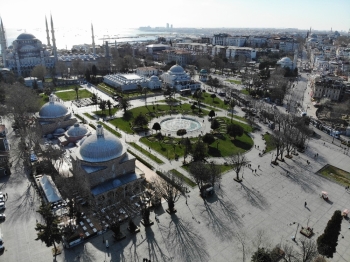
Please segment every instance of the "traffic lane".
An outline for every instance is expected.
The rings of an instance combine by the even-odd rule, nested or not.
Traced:
[[[312,125],[308,126],[316,133],[318,139],[320,139],[326,142],[331,143],[342,148],[344,148],[348,149],[350,148],[342,144],[340,140],[333,137],[320,130]]]

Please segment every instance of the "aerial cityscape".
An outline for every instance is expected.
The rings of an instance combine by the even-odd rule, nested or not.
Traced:
[[[138,0],[118,6],[111,2],[96,7],[64,1],[58,5],[35,0],[26,8],[17,9],[21,3],[25,8],[27,1],[3,2],[0,20],[0,261],[125,261],[150,262],[159,261],[327,262],[350,262],[350,15],[350,2],[344,0],[326,1],[246,1],[206,0],[180,1],[168,6],[157,0],[151,4]],[[39,14],[33,6],[43,6]]]

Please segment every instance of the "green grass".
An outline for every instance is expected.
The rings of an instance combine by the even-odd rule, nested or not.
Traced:
[[[118,132],[107,125],[99,121],[98,123],[100,124],[107,130],[116,136],[120,138],[123,136]]]
[[[229,79],[231,80],[225,80],[231,83],[237,84],[241,84],[242,82],[239,80],[235,80]]]
[[[175,169],[170,170],[171,173],[175,175],[181,179],[187,184],[192,187],[192,188],[196,186],[196,183],[187,177],[185,176],[181,173]]]
[[[272,135],[267,133],[268,134],[264,134],[263,137],[266,142],[266,149],[265,153],[267,153],[277,148],[276,147],[273,143],[272,140]]]
[[[111,124],[118,127],[120,129],[129,134],[132,134],[134,131],[131,129],[134,118],[141,113],[145,115],[149,113],[153,113],[157,116],[162,116],[162,112],[166,114],[167,114],[170,109],[170,105],[161,105],[155,106],[155,110],[153,110],[153,105],[148,105],[150,106],[143,106],[131,109],[124,113],[123,117],[114,119],[110,121]],[[185,105],[174,107],[173,105],[172,109],[174,110],[175,109],[179,111],[177,112],[183,112],[188,111],[188,114],[192,114],[192,112],[191,105],[187,104],[183,104]],[[204,116],[208,115],[209,111],[202,109],[203,116]],[[153,118],[150,116],[148,116],[148,120],[150,120]],[[197,113],[197,110],[193,111]]]
[[[247,122],[247,119],[243,117],[236,115],[233,114],[233,119],[237,119],[244,122]],[[229,114],[228,112],[228,116],[230,119],[232,114],[230,112]]]
[[[40,106],[42,106],[48,102],[49,102],[49,97],[43,93],[41,94],[40,95],[41,99],[40,97]]]
[[[82,88],[78,85],[67,85],[69,86],[59,86],[55,87],[55,91],[71,90],[74,90],[76,86],[79,86],[77,87]]]
[[[223,100],[222,100],[218,97],[214,98],[214,101],[212,97],[211,99],[211,94],[207,93],[203,93],[203,97],[204,99],[202,101],[203,103],[208,104],[212,106],[213,106],[226,109],[227,107],[227,105],[225,105]]]
[[[318,173],[327,178],[340,184],[344,186],[350,186],[350,173],[346,171],[331,165],[327,165],[319,171],[318,172]]]
[[[83,113],[83,115],[87,116],[89,119],[94,120],[96,119],[90,114],[88,113]]]
[[[135,143],[134,142],[130,142],[132,143],[128,143],[142,153],[147,156],[154,161],[159,164],[163,164],[164,162],[155,156],[153,155],[148,151],[144,149]]]
[[[109,114],[109,111],[107,106],[106,109],[103,114],[102,110],[99,110],[94,112],[97,116],[102,117],[108,116]],[[112,106],[111,110],[111,114],[110,115],[114,115],[118,110],[118,108],[113,108]]]
[[[97,88],[102,90],[113,96],[116,92],[114,88],[110,87],[103,83],[99,83],[101,84],[98,84]]]
[[[69,90],[71,91],[61,92],[56,92],[55,95],[61,99],[65,101],[77,100],[76,99],[76,92],[73,90]],[[79,99],[84,98],[88,98],[92,96],[92,93],[85,89],[79,89],[78,94]]]
[[[242,126],[245,132],[241,137],[237,137],[233,139],[225,133],[221,136],[214,142],[208,146],[208,155],[211,157],[226,157],[238,152],[242,153],[250,149],[253,145],[253,141],[247,133],[252,132],[252,129],[249,125],[233,120],[233,123]],[[151,135],[152,140],[148,137],[144,137],[140,139],[140,141],[160,154],[169,159],[174,159],[176,154],[181,158],[184,154],[184,148],[179,142],[182,138],[178,138],[170,137],[172,143],[165,143],[170,140],[167,136],[163,141],[159,141]],[[225,123],[230,123],[230,119],[224,117],[220,117]],[[194,143],[199,138],[193,138],[190,140]]]
[[[249,95],[249,91],[245,89],[242,89],[241,92],[242,93],[246,95]]]
[[[140,157],[136,155],[128,149],[127,152],[134,156],[135,158],[147,167],[152,170],[155,168],[150,164],[144,160]]]
[[[217,165],[220,169],[220,174],[222,174],[228,171],[232,170],[232,168],[228,165]],[[187,165],[183,165],[182,168],[189,172],[189,164],[185,164]],[[207,166],[209,166],[209,164],[204,164]]]

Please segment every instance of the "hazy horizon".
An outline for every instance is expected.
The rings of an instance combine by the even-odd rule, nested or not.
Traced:
[[[145,26],[158,27],[165,27],[167,22],[175,28],[209,28],[217,29],[221,28],[264,29],[284,29],[293,28],[305,30],[311,27],[315,30],[326,31],[335,30],[348,32],[350,25],[350,0],[335,0],[331,1],[319,0],[310,0],[306,1],[298,0],[291,1],[267,0],[193,0],[189,1],[181,0],[166,5],[160,0],[154,0],[151,5],[146,1],[136,0],[119,4],[111,1],[97,3],[93,6],[84,2],[63,0],[58,3],[48,2],[40,0],[33,0],[29,2],[24,0],[2,2],[0,15],[6,28],[18,28],[22,29],[45,28],[45,15],[50,23],[50,13],[52,15],[55,28],[89,28],[92,22],[96,31],[100,31],[105,28],[137,28]]]

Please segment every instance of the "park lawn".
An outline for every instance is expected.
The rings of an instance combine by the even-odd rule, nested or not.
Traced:
[[[94,120],[96,119],[90,114],[86,112],[84,113],[83,114],[89,118],[89,119]]]
[[[265,153],[267,153],[277,148],[276,147],[273,143],[272,140],[272,135],[268,133],[267,133],[263,135],[263,138],[266,142],[266,148]]]
[[[217,165],[220,169],[220,174],[227,173],[225,172],[229,171],[233,169],[228,165]],[[189,168],[190,164],[185,164],[187,165],[180,166],[184,169],[188,172],[189,172]],[[208,166],[210,164],[204,164]]]
[[[61,99],[65,101],[77,100],[76,99],[76,92],[73,90],[69,90],[71,91],[61,92],[56,92],[55,95]],[[78,94],[79,99],[86,98],[88,98],[92,96],[92,93],[85,89],[79,89]]]
[[[77,87],[82,88],[78,85],[67,85],[69,86],[59,86],[55,87],[55,91],[71,90],[74,90],[76,86],[79,86]]]
[[[331,165],[327,165],[321,169],[318,173],[327,178],[340,184],[344,186],[350,186],[350,173],[346,171]]]
[[[231,118],[232,115],[233,118],[234,119],[238,119],[239,120],[247,123],[247,119],[243,117],[236,115],[233,114],[233,117],[232,114],[230,113],[228,113],[228,117]]]
[[[137,107],[126,111],[128,112],[124,113],[123,117],[114,119],[110,121],[111,124],[117,127],[125,132],[129,134],[131,134],[134,132],[131,128],[133,120],[137,116],[141,113],[145,115],[151,113],[161,116],[163,111],[166,115],[170,109],[170,105],[165,105],[155,104],[155,110],[153,110],[153,105]],[[191,105],[187,104],[185,104],[180,107],[181,106],[172,106],[172,110],[177,110],[180,114],[180,110],[182,111],[186,111],[186,110],[191,114],[192,112]],[[209,112],[205,110],[202,110],[203,116],[207,116]],[[153,118],[148,115],[148,119],[150,120]],[[197,111],[196,109],[195,112]]]
[[[227,80],[225,80],[231,83],[237,84],[241,84],[242,82],[240,80],[236,80],[231,79]]]
[[[189,178],[182,174],[182,173],[175,169],[170,170],[171,173],[175,175],[181,179],[187,184],[192,187],[192,188],[196,186],[196,183]]]
[[[244,131],[249,133],[253,131],[252,127],[250,125],[236,121],[233,118],[232,123],[239,125],[243,127]],[[227,123],[225,124],[229,124],[231,123],[231,119],[227,117],[219,117],[216,119],[222,119]]]
[[[164,162],[155,156],[153,155],[148,151],[144,149],[135,143],[133,142],[129,143],[129,144],[142,153],[147,156],[158,164],[163,164]]]
[[[182,138],[173,138],[173,143],[168,143],[160,142],[157,140],[152,141],[147,138],[148,137],[143,137],[139,140],[144,144],[157,152],[162,155],[166,158],[171,159],[175,159],[175,155],[176,153],[179,157],[179,161],[180,161],[180,157],[183,157],[184,153],[184,148],[183,146],[178,144],[178,141],[182,140],[180,139]]]
[[[49,102],[49,97],[43,93],[41,93],[40,96],[40,106],[42,106],[48,102]]]
[[[112,104],[111,110],[111,114],[109,114],[109,111],[107,105],[105,110],[103,114],[102,110],[99,110],[94,112],[92,112],[96,115],[100,117],[106,117],[104,116],[114,115],[118,110],[118,108],[114,108]]]
[[[225,108],[226,110],[227,106],[227,105],[224,104],[224,101],[219,98],[217,94],[217,97],[213,99],[215,100],[212,99],[214,98],[211,98],[211,94],[207,93],[203,93],[203,97],[204,99],[200,101],[206,104],[208,104],[212,106],[215,106],[221,108]]]
[[[246,95],[249,95],[249,91],[246,89],[242,89],[241,92],[242,93]]]

